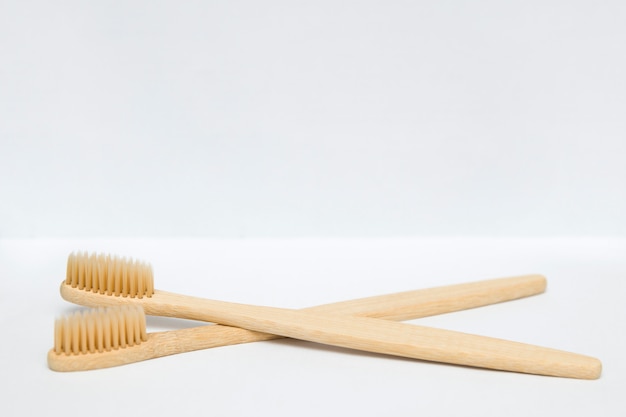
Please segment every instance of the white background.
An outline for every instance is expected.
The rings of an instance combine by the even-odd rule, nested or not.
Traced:
[[[244,415],[416,415],[624,415],[624,296],[626,272],[626,3],[619,1],[430,1],[414,2],[162,1],[58,2],[0,1],[0,323],[13,343],[0,344],[1,416],[54,413],[107,415],[124,409],[134,413]],[[47,370],[44,353],[51,347],[52,317],[74,309],[56,295],[68,253],[75,250],[100,251],[143,258],[155,265],[157,288],[205,297],[295,308],[352,298],[537,271],[548,276],[548,293],[524,300],[421,320],[425,324],[559,348],[600,357],[605,371],[599,381],[578,381],[486,371],[361,354],[294,341],[280,341],[208,350],[98,372],[59,374]],[[152,318],[151,330],[166,330],[190,323]]]
[[[0,178],[1,183],[0,236],[220,236],[559,235],[624,235],[626,231],[626,76],[626,5],[621,1],[547,1],[297,2],[265,1],[160,1],[82,2],[4,1],[0,7]]]

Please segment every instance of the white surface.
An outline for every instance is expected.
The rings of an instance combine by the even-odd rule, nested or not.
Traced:
[[[1,416],[17,416],[53,414],[69,416],[148,415],[261,415],[286,416],[355,415],[362,416],[469,415],[492,416],[622,416],[625,410],[626,365],[622,357],[626,347],[624,295],[626,288],[626,240],[622,239],[310,239],[202,240],[5,240],[0,240],[0,319],[4,334],[0,346]],[[286,340],[225,347],[179,355],[105,370],[77,373],[56,373],[47,369],[45,356],[52,343],[53,317],[75,309],[58,296],[58,286],[64,277],[66,257],[73,250],[99,251],[135,257],[152,262],[158,289],[219,299],[296,308],[371,295],[533,272],[546,274],[549,290],[543,295],[492,306],[419,320],[425,324],[558,348],[595,356],[603,360],[604,370],[601,380],[583,381],[490,371],[372,355]],[[150,318],[149,330],[163,330],[192,325],[183,320]]]
[[[0,9],[0,237],[142,236],[239,236],[538,235],[626,235],[626,208],[626,76],[626,3],[620,0],[597,1],[362,1],[354,2],[226,1],[153,1],[95,2],[6,0]]]

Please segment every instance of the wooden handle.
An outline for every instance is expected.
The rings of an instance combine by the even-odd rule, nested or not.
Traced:
[[[308,308],[304,310],[319,313],[330,313],[334,315],[372,317],[400,321],[409,320],[483,306],[526,297],[544,292],[546,288],[546,280],[544,276],[537,274],[530,274],[521,276],[495,279],[416,290],[339,302]]]
[[[594,358],[577,354],[515,342],[408,324],[391,322],[373,318],[343,317],[320,313],[231,303],[213,300],[195,299],[175,294],[160,292],[169,305],[176,306],[177,315],[199,320],[210,321],[251,330],[320,343],[372,352],[447,363],[518,372],[586,379],[598,378],[601,371],[601,362]]]

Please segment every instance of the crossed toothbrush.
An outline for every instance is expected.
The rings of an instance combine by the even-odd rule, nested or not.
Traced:
[[[154,289],[152,268],[149,264],[130,259],[85,253],[73,253],[68,258],[67,276],[60,286],[61,295],[65,300],[94,309],[56,319],[54,348],[48,352],[48,366],[55,371],[76,371],[112,367],[174,354],[215,347],[286,337],[359,350],[438,362],[524,373],[584,379],[598,379],[601,373],[602,365],[598,358],[516,342],[405,323],[396,322],[477,307],[538,294],[545,290],[546,280],[542,275],[530,275],[481,281],[370,297],[296,310],[232,303],[176,294]],[[147,334],[145,314],[206,321],[219,324]]]

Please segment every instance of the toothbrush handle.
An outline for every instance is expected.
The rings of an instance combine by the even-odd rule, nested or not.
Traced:
[[[541,275],[534,274],[514,277],[495,279],[381,295],[309,307],[301,310],[313,313],[324,313],[340,316],[353,316],[377,318],[399,321],[413,319],[483,306],[537,294],[546,290],[546,279]],[[104,296],[84,291],[76,291],[62,286],[61,291],[64,298],[82,305],[92,306],[107,305],[115,305],[124,301],[142,304],[146,314],[209,321],[215,320],[202,318],[202,303],[205,301],[218,303],[218,301],[156,290],[152,298],[132,299],[117,297]],[[71,299],[65,296],[63,289],[67,289]],[[237,303],[225,303],[230,306]]]
[[[254,306],[207,300],[196,301],[183,297],[184,302],[176,295],[171,295],[170,301],[197,319],[217,322],[246,329],[325,344],[371,352],[460,365],[526,373],[585,379],[597,379],[601,372],[601,362],[595,358],[568,352],[499,339],[372,318],[348,317],[269,307]]]
[[[520,276],[485,280],[396,293],[333,303],[307,308],[303,310],[319,313],[328,313],[334,315],[372,317],[398,321],[408,320],[484,306],[534,295],[544,292],[546,288],[546,278],[538,273]]]

